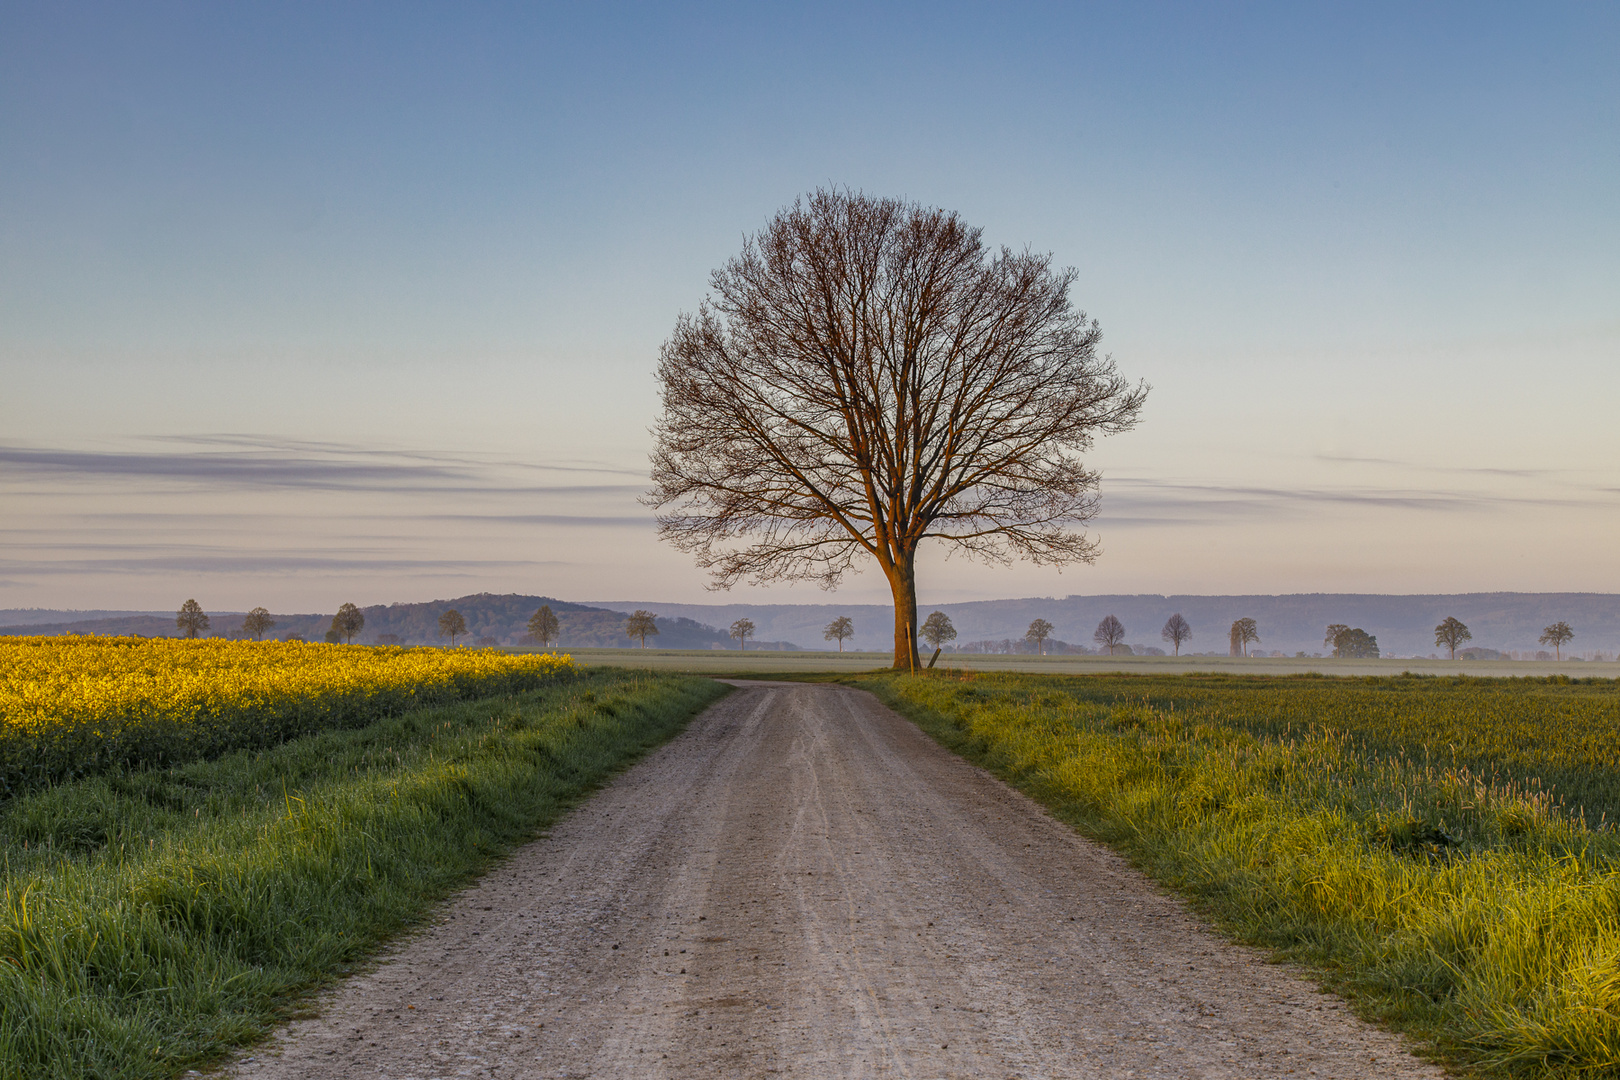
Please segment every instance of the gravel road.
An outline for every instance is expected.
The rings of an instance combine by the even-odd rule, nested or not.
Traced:
[[[1110,852],[1078,837],[1023,796],[950,754],[863,692],[826,685],[738,683],[740,689],[448,906],[438,922],[322,1002],[320,1018],[299,1022],[230,1070],[239,1078],[630,1077],[1089,1077],[1443,1077],[1292,972],[1212,936],[1181,906]]]

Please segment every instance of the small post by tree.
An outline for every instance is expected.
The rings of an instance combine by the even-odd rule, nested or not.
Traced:
[[[549,647],[551,641],[559,636],[559,620],[548,605],[542,605],[531,617],[527,625],[530,635],[543,647]]]
[[[1126,628],[1116,616],[1110,614],[1100,621],[1093,635],[1093,640],[1100,646],[1107,648],[1109,655],[1113,655],[1116,648],[1125,641]]]
[[[438,633],[440,637],[449,637],[451,641],[451,646],[455,647],[455,640],[458,636],[467,632],[468,628],[464,617],[456,609],[449,609],[440,615],[438,622]]]
[[[1334,658],[1340,658],[1343,654],[1343,636],[1349,632],[1351,628],[1346,624],[1329,624],[1326,628],[1324,646],[1332,649]]]
[[[741,650],[746,651],[746,639],[754,633],[756,628],[754,623],[749,619],[745,617],[732,622],[729,632],[731,637],[739,640]]]
[[[875,561],[888,579],[894,602],[894,669],[916,669],[918,549],[929,540],[991,563],[1016,557],[1054,566],[1095,561],[1099,546],[1079,529],[1097,513],[1099,475],[1081,459],[1097,437],[1134,427],[1148,388],[1127,382],[1100,348],[1101,330],[1069,300],[1077,272],[1055,268],[1049,255],[985,246],[980,231],[946,210],[843,190],[819,190],[783,210],[710,277],[711,296],[678,320],[658,359],[663,411],[655,427],[649,504],[659,509],[659,536],[694,557],[722,589],[743,580],[803,579],[833,588],[858,559]]]
[[[1179,649],[1181,645],[1189,641],[1192,635],[1192,628],[1186,619],[1179,613],[1174,613],[1166,622],[1161,632],[1161,639],[1173,645],[1174,655],[1179,656]]]
[[[1545,628],[1539,639],[1540,643],[1555,646],[1555,659],[1561,660],[1561,645],[1568,643],[1575,636],[1573,631],[1565,621],[1559,621]]]
[[[1451,659],[1455,659],[1456,649],[1465,642],[1471,639],[1472,635],[1467,626],[1455,618],[1448,616],[1444,621],[1435,627],[1435,645],[1448,647]]]
[[[200,632],[208,630],[210,625],[209,618],[195,599],[187,599],[177,613],[176,625],[185,638],[196,638]]]
[[[361,610],[352,603],[344,603],[333,617],[331,628],[336,634],[348,643],[352,644],[353,638],[363,630],[365,618]]]
[[[853,635],[853,623],[847,616],[840,616],[828,624],[824,633],[824,640],[837,640],[839,651],[841,654],[844,640]]]
[[[627,636],[640,639],[640,647],[645,649],[647,636],[657,636],[660,632],[656,624],[655,616],[649,611],[639,609],[628,617],[625,631]]]
[[[1256,621],[1252,618],[1244,617],[1233,622],[1230,634],[1231,655],[1247,657],[1247,646],[1251,643],[1258,643],[1260,639]]]
[[[253,608],[244,619],[242,630],[246,634],[251,634],[256,642],[262,639],[263,634],[275,627],[276,623],[267,609],[261,606]]]

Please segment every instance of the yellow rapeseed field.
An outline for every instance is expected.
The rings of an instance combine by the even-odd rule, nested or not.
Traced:
[[[306,643],[92,637],[0,637],[0,795],[124,764],[151,765],[205,757],[232,749],[265,746],[323,728],[355,725],[418,706],[529,689],[577,671],[571,657],[539,654],[513,655],[487,650],[347,646]]]

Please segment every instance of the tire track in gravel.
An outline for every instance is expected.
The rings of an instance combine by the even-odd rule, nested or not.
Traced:
[[[298,1022],[231,1070],[244,1078],[731,1077],[1268,1077],[1413,1078],[1445,1075],[1287,969],[1213,936],[1171,898],[1109,851],[1079,837],[1025,797],[946,751],[866,693],[828,685],[738,682],[739,690],[450,904],[440,921],[324,1000],[319,1018]]]

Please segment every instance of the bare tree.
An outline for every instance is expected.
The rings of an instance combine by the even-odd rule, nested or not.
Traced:
[[[262,640],[263,634],[275,627],[276,623],[267,609],[261,606],[253,608],[244,618],[242,629],[245,634],[251,634],[256,641]]]
[[[948,616],[943,611],[933,611],[922,624],[920,635],[937,651],[947,642],[955,639],[958,635]]]
[[[438,622],[438,636],[450,638],[452,647],[454,647],[456,637],[467,632],[467,625],[464,617],[456,609],[449,609],[440,615]]]
[[[1326,628],[1324,643],[1324,647],[1331,647],[1335,658],[1341,657],[1343,653],[1343,644],[1344,636],[1350,632],[1351,628],[1346,624],[1329,624]]]
[[[1231,655],[1247,656],[1247,645],[1251,643],[1258,643],[1260,639],[1256,621],[1252,618],[1245,617],[1234,621],[1230,632],[1231,646]]]
[[[559,622],[549,605],[542,605],[531,617],[527,625],[530,634],[543,648],[549,646],[551,640],[559,637]]]
[[[1114,651],[1124,640],[1126,629],[1119,619],[1111,614],[1102,619],[1094,632],[1093,639],[1097,644],[1108,649],[1109,655],[1113,655]]]
[[[1471,639],[1471,633],[1465,624],[1453,617],[1448,616],[1443,622],[1435,627],[1435,644],[1448,647],[1451,659],[1455,660],[1456,650],[1462,643]]]
[[[1539,639],[1540,644],[1552,644],[1555,649],[1555,659],[1561,660],[1561,645],[1568,643],[1575,636],[1573,631],[1565,621],[1559,621],[1545,628]]]
[[[343,603],[333,618],[330,628],[348,643],[352,644],[353,638],[364,628],[365,618],[360,609],[352,603]]]
[[[196,638],[200,632],[208,630],[210,626],[209,618],[195,599],[187,599],[177,613],[176,625],[186,638]]]
[[[756,628],[754,623],[749,619],[745,617],[734,621],[729,630],[730,636],[739,640],[741,650],[746,651],[746,639],[754,633]]]
[[[645,649],[646,636],[655,636],[660,633],[653,614],[645,610],[638,609],[628,617],[625,632],[628,637],[639,638],[641,643],[641,648]]]
[[[782,210],[711,278],[711,294],[694,315],[681,315],[659,358],[663,413],[656,426],[649,504],[658,508],[660,534],[711,572],[714,588],[727,588],[741,580],[809,579],[832,589],[860,555],[874,558],[889,580],[895,607],[893,665],[904,670],[917,664],[915,560],[922,541],[933,539],[992,563],[1021,558],[1049,565],[1093,561],[1100,550],[1078,527],[1096,514],[1098,478],[1080,459],[1096,437],[1134,427],[1148,389],[1121,378],[1111,359],[1098,353],[1101,331],[1069,302],[1075,271],[1053,269],[1049,255],[984,248],[979,231],[941,209],[823,189]]]
[[[1192,628],[1185,618],[1179,613],[1175,613],[1166,622],[1161,632],[1161,639],[1172,644],[1175,656],[1179,656],[1179,647],[1190,639],[1192,634]]]
[[[840,616],[827,625],[824,634],[824,640],[837,640],[840,654],[845,640],[853,635],[853,623],[847,616]]]

